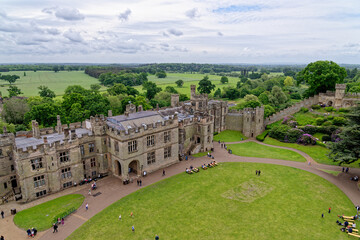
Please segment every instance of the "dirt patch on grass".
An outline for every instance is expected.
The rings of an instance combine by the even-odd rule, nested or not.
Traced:
[[[221,196],[228,199],[249,203],[254,201],[265,196],[273,190],[273,187],[260,180],[254,180],[252,179],[239,185],[223,193]]]

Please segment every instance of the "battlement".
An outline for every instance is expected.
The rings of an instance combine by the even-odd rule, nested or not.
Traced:
[[[352,98],[360,98],[360,93],[349,93],[351,92],[347,93],[346,92],[345,97]]]
[[[255,108],[245,108],[241,110],[237,110],[233,109],[229,110],[229,112],[227,113],[236,114],[243,115],[251,113],[255,113],[254,114],[262,110],[264,110],[264,106],[263,105],[261,106],[259,108],[259,106]]]
[[[337,89],[341,90],[345,90],[346,88],[346,84],[336,84],[335,88],[337,91]]]
[[[326,96],[334,97],[335,96],[335,92],[333,91],[331,91],[327,90],[326,93],[319,93],[320,98],[321,97]]]

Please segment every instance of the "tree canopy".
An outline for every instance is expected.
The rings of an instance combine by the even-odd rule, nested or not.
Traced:
[[[177,86],[178,87],[182,87],[184,83],[184,81],[180,79],[175,82],[175,83]]]
[[[216,89],[215,88],[215,85],[210,81],[208,76],[206,75],[203,79],[199,81],[199,84],[198,91],[203,94],[203,93],[210,94],[212,90]]]
[[[10,85],[8,89],[7,90],[9,93],[9,98],[14,97],[12,96],[17,96],[24,93],[21,92],[21,88],[20,90],[17,86]]]
[[[226,76],[222,76],[220,80],[221,83],[224,84],[229,82],[228,78]]]
[[[39,91],[39,95],[42,97],[46,97],[53,98],[56,96],[54,91],[50,90],[47,86],[40,85],[42,86],[40,86],[37,88],[41,91]]]
[[[147,81],[143,83],[143,89],[146,90],[146,97],[150,100],[154,98],[156,94],[162,90],[159,86],[158,88],[157,86],[154,82],[148,81]]]
[[[317,94],[321,92],[325,92],[328,90],[335,90],[336,83],[343,83],[344,79],[347,75],[345,68],[341,67],[334,62],[330,61],[318,61],[309,64],[298,74],[297,79],[298,84],[302,82],[309,84],[309,88],[307,91],[308,95],[311,96]]]

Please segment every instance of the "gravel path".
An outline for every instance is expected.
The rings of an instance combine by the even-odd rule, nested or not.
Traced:
[[[135,182],[128,185],[123,185],[120,179],[116,177],[108,177],[98,181],[98,190],[92,192],[92,196],[88,196],[88,186],[80,188],[72,188],[72,192],[85,195],[84,203],[76,212],[65,219],[65,225],[58,228],[59,232],[53,234],[51,229],[40,233],[35,239],[54,240],[61,240],[66,238],[86,221],[114,202],[140,188]],[[338,171],[342,171],[342,167],[330,165],[317,164],[310,156],[305,153],[295,149],[270,145],[249,139],[244,141],[239,142],[225,143],[227,144],[242,143],[250,141],[256,142],[260,144],[272,147],[287,149],[297,152],[306,158],[311,164],[300,162],[263,158],[244,157],[228,154],[226,150],[221,148],[217,142],[214,142],[214,150],[213,154],[217,162],[253,162],[269,164],[274,164],[298,168],[315,174],[331,182],[341,189],[355,205],[360,205],[360,192],[355,182],[350,180],[350,177],[357,175],[360,176],[360,169],[350,169],[349,173],[341,173],[337,176],[322,171],[320,169]],[[142,179],[144,187],[164,179],[185,171],[185,169],[191,165],[195,166],[199,166],[203,163],[207,163],[212,160],[205,156],[198,158],[191,158],[187,161],[183,161],[166,168],[166,175],[162,177],[162,169],[152,173]],[[8,216],[4,219],[0,219],[0,224],[1,234],[5,236],[5,239],[27,239],[26,232],[16,227],[12,220],[12,216]],[[34,202],[22,205],[24,209],[33,206]],[[54,198],[53,196],[42,198],[41,202],[47,201]],[[87,202],[89,205],[89,210],[84,209]],[[69,194],[66,192],[60,192],[61,195]],[[93,195],[99,193],[98,197]],[[40,204],[40,201],[35,203]]]

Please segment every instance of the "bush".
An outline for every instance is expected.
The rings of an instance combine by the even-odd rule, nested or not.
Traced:
[[[276,126],[271,129],[269,133],[269,136],[276,139],[280,141],[284,141],[285,137],[290,129],[291,129],[291,127],[283,124]]]
[[[349,109],[345,108],[340,108],[339,111],[340,112],[346,113],[350,111]]]
[[[297,141],[298,144],[309,145],[307,144],[315,145],[317,141],[316,142],[316,138],[309,134],[303,134]]]
[[[262,143],[265,139],[269,132],[269,130],[265,130],[263,133],[257,136],[256,135],[256,139],[259,141],[262,141]]]
[[[311,125],[307,125],[303,127],[302,128],[302,129],[305,133],[310,134],[311,134],[311,135],[316,133],[318,130],[316,126]]]
[[[329,121],[325,121],[322,125],[323,126],[331,126],[332,124],[333,123]]]
[[[291,99],[297,99],[297,100],[301,99],[301,95],[297,92],[293,93],[291,93],[290,96]]]
[[[300,129],[296,128],[291,128],[293,129],[290,129],[287,133],[284,138],[284,142],[295,143],[299,138],[301,136],[304,134],[304,131]]]
[[[330,115],[325,119],[329,120],[333,120],[334,118],[334,116]]]
[[[326,144],[323,143],[319,141],[316,141],[316,145],[318,145],[323,147],[327,147]]]
[[[345,125],[346,121],[347,120],[343,117],[334,117],[333,121],[332,121],[334,125],[339,126]]]
[[[325,107],[325,110],[328,112],[332,112],[336,109],[335,108],[331,106],[329,107]]]
[[[214,136],[219,134],[217,133],[219,132],[214,132],[213,134]]]
[[[326,120],[324,118],[320,117],[315,119],[316,125],[322,125]]]
[[[310,110],[308,108],[303,107],[299,110],[301,111],[299,112],[306,113]]]
[[[322,140],[322,141],[326,141],[327,143],[327,141],[331,141],[331,136],[329,135],[323,135]]]
[[[311,108],[315,110],[318,109],[322,108],[321,107],[320,105],[316,104],[314,105],[312,105]]]

